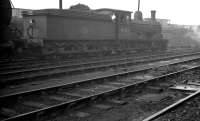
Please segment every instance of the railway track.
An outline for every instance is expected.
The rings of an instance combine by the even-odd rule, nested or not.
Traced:
[[[46,66],[44,67],[55,65],[72,64],[91,63],[104,60],[104,61],[121,59],[125,58],[126,59],[131,58],[129,57],[130,55],[132,59],[136,58],[134,59],[141,58],[150,56],[148,55],[154,56],[163,55],[163,54],[163,52],[156,52],[158,53],[153,53],[137,54],[133,54],[118,56],[104,57],[103,59],[101,58],[93,58],[92,61],[87,59],[76,61],[63,60],[55,59],[51,59],[39,60],[33,59],[18,60],[10,62],[3,61],[5,62],[0,63],[0,71],[3,72],[6,70],[26,69],[29,68],[39,67]],[[190,54],[195,52],[199,52],[196,50],[192,50],[186,51],[188,50],[182,51],[175,51],[171,50],[168,52],[164,53],[165,54],[175,54],[186,53]]]
[[[94,58],[96,57],[92,58],[84,59],[84,58],[80,60],[81,59],[77,60],[79,59],[67,59],[53,58],[39,59],[33,58],[35,59],[26,59],[10,60],[12,61],[6,60],[8,61],[4,60],[0,61],[0,66],[7,66],[24,65],[22,66],[26,65],[35,64],[37,65],[39,63],[54,63],[57,61],[63,61],[69,63],[80,62],[84,62],[82,61],[86,62],[90,60],[100,60],[103,58],[102,57],[101,58],[99,57]],[[153,54],[149,52],[145,52],[147,53],[132,53],[125,55],[118,55],[104,56],[103,59],[104,58],[107,59],[114,58],[118,58],[122,56],[124,57],[133,56],[144,55]],[[160,53],[162,52],[158,52],[156,53]],[[155,52],[154,54],[156,54]],[[194,50],[193,51],[194,53]]]
[[[67,69],[55,71],[57,72],[55,74],[53,70],[51,73],[46,73],[47,70],[44,69],[43,71],[46,71],[41,73],[41,71],[38,73],[31,75],[32,73],[25,73],[23,72],[21,76],[15,75],[13,76],[8,74],[4,81],[8,81],[6,83],[17,85],[21,85],[24,83],[38,81],[35,83],[30,84],[31,86],[41,84],[41,82],[45,82],[58,81],[62,83],[71,82],[78,82],[76,81],[81,79],[80,78],[84,78],[85,80],[89,80],[93,78],[103,77],[101,76],[104,75],[108,75],[112,73],[115,73],[117,70],[122,71],[128,71],[127,67],[128,68],[135,68],[137,71],[137,68],[140,68],[140,66],[148,66],[148,64],[152,65],[152,66],[148,68],[152,68],[156,63],[154,63],[157,61],[161,61],[156,64],[163,63],[169,61],[169,56],[164,58],[153,58],[156,59],[152,61],[155,61],[155,62],[149,62],[151,60],[147,59],[147,63],[145,64],[141,64],[139,63],[143,63],[146,61],[136,61],[120,62],[104,65],[104,63],[101,64],[103,65],[97,65],[86,67],[76,68],[72,66],[72,69],[67,70]],[[59,73],[60,74],[67,75],[65,74],[71,72],[69,71],[74,72],[87,73],[85,74],[79,74],[79,76],[76,75],[77,78],[73,78],[73,76],[65,76],[62,78],[58,78]],[[192,56],[194,57],[190,57],[187,59],[197,59],[200,57],[196,56]],[[183,57],[181,56],[172,56],[171,58],[175,60],[178,59],[174,57]],[[16,91],[15,90],[12,85],[10,90]],[[40,78],[42,76],[47,78],[48,79]],[[35,78],[39,80],[31,80]],[[136,66],[134,65],[139,64],[140,64],[141,65]],[[105,73],[102,73],[102,71],[105,71]],[[54,76],[54,79],[51,78],[53,78],[52,75]],[[73,80],[71,81],[67,81],[68,80]],[[1,92],[4,92],[2,89]],[[93,72],[97,72],[97,73],[93,73]],[[67,82],[63,81],[63,80],[67,80],[65,81]],[[4,89],[8,87],[3,88]],[[97,76],[92,76],[95,75]],[[29,85],[24,85],[27,86]],[[113,68],[114,66],[114,70]],[[90,76],[91,74],[91,78]]]
[[[159,70],[159,73],[157,72],[152,75],[150,73],[155,70],[149,67],[145,67],[141,69],[136,70],[132,70],[120,71],[114,74],[106,75],[99,78],[88,80],[62,85],[33,90],[29,90],[29,91],[6,95],[0,97],[1,103],[1,108],[1,112],[4,116],[2,118],[3,121],[22,120],[28,120],[34,118],[32,117],[37,117],[41,118],[40,114],[41,115],[48,114],[48,113],[59,109],[60,110],[65,107],[71,108],[77,105],[85,104],[87,102],[93,101],[99,98],[104,98],[109,95],[118,94],[124,94],[128,90],[133,88],[139,85],[152,82],[157,82],[161,79],[165,79],[171,77],[189,70],[199,68],[199,61],[193,59],[189,59],[178,62],[173,62],[166,64],[162,64],[157,66],[156,70]],[[166,66],[169,67],[169,65],[174,67],[171,67],[174,71],[169,69],[163,73],[158,67]],[[10,115],[4,115],[8,113]]]
[[[166,58],[164,54],[164,57],[159,57],[161,56],[155,55],[151,56],[152,59],[149,59],[149,56],[146,57],[146,56],[137,60],[132,58],[118,59],[116,60],[98,61],[90,63],[69,64],[60,65],[56,66],[43,67],[39,68],[25,69],[20,70],[6,71],[0,73],[0,75],[1,83],[4,85],[13,84],[17,84],[21,83],[35,80],[40,79],[44,79],[56,77],[61,77],[64,75],[70,75],[87,73],[96,71],[100,71],[112,68],[118,68],[123,67],[123,68],[132,66],[138,64],[142,64],[146,62],[153,62],[161,60],[166,60],[170,58],[173,58],[189,56],[194,55],[195,58],[199,58],[196,56],[200,54],[197,52],[198,53],[179,55],[181,56],[168,55],[168,53]]]
[[[51,66],[50,67],[64,66],[72,66],[77,65],[75,66],[81,65],[79,66],[85,65],[105,63],[109,63],[117,61],[131,60],[136,59],[141,59],[151,57],[158,56],[161,54],[156,55],[148,56],[136,57],[137,58],[133,57],[121,57],[115,58],[99,59],[88,62],[89,61],[83,62],[85,61],[78,63],[74,63],[70,61],[62,61],[57,63],[55,62],[52,63],[50,62],[43,63],[37,62],[39,64],[30,65],[26,66],[25,67],[23,62],[22,61],[22,65],[14,66],[14,68],[12,64],[11,66],[13,67],[2,67],[0,71],[4,72],[2,73],[8,73],[6,72],[11,70],[12,72],[13,68],[15,70],[22,70],[22,72],[24,68],[26,72],[26,70],[37,69],[41,69],[38,67],[43,67],[43,68]]]
[[[43,58],[42,60],[34,57],[25,57],[27,58],[23,58],[5,59],[1,58],[0,61],[0,65],[4,65],[5,64],[7,65],[17,63],[17,64],[32,63],[30,64],[34,63],[38,63],[38,61],[47,62],[50,60],[48,59],[53,60],[49,58]],[[177,51],[180,52],[190,52],[188,51],[192,52],[199,51],[196,49],[186,48],[184,49],[170,49],[166,52],[174,52],[172,51],[177,52]],[[126,55],[120,55],[121,56],[125,56],[128,57],[126,56],[137,55],[145,55],[154,53],[155,55],[155,52],[151,52],[150,51],[148,52],[149,51],[145,52],[141,53],[143,52],[138,53],[140,52],[133,52]],[[119,55],[111,55],[111,57],[118,57],[120,56]],[[93,59],[98,59],[98,57],[96,58],[90,58],[90,60]],[[162,52],[156,52],[157,53],[164,53]],[[57,59],[53,59],[56,61],[57,61]],[[105,57],[105,58],[109,58],[110,56],[109,57]],[[68,59],[63,59],[66,60]]]

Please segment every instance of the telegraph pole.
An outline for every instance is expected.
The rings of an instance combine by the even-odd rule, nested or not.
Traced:
[[[62,0],[59,0],[59,8],[61,11],[62,7]]]

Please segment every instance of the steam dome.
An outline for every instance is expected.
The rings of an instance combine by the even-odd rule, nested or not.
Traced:
[[[90,10],[90,9],[87,5],[81,4],[80,3],[76,5],[70,7],[70,9],[75,10]]]

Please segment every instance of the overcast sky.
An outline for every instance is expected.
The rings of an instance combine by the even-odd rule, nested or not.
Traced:
[[[141,9],[140,9],[143,13],[144,18],[150,17],[150,10],[154,10],[158,11],[156,17],[159,18],[166,19],[170,19],[172,24],[173,23],[179,24],[194,25],[200,25],[200,0],[141,0]],[[133,12],[137,10],[137,1],[139,0],[63,0],[63,8],[68,8],[72,5],[74,5],[80,3],[88,5],[91,9],[105,8],[109,8],[125,10],[131,11]],[[59,6],[59,0],[12,0],[12,4],[13,3],[15,8],[40,9],[49,8],[58,8]]]

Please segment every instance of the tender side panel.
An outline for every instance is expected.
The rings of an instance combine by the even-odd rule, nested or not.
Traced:
[[[50,40],[113,40],[114,38],[114,23],[111,22],[113,21],[102,21],[86,19],[67,18],[64,17],[48,16],[47,23],[48,23],[47,34],[47,39]]]

